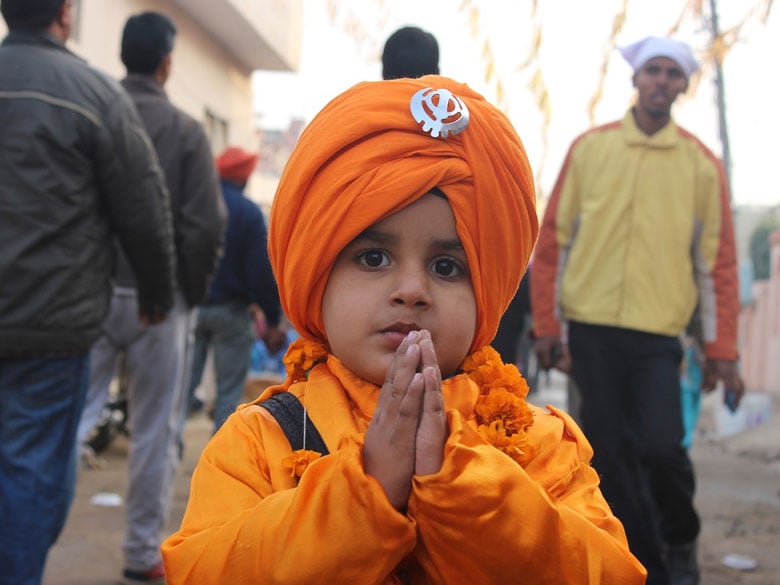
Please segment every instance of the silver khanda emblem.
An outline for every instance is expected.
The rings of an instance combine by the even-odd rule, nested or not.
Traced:
[[[429,87],[418,91],[412,96],[410,104],[411,113],[418,124],[422,124],[422,131],[428,133],[433,137],[445,139],[451,134],[456,135],[465,130],[469,123],[469,110],[464,102],[447,89],[434,89]]]

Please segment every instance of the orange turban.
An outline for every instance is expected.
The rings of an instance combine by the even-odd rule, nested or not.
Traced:
[[[244,183],[248,180],[255,168],[259,159],[259,154],[249,152],[239,147],[227,147],[215,160],[219,175],[223,179],[239,183]]]
[[[527,264],[538,230],[532,172],[522,142],[505,116],[471,88],[444,77],[431,75],[420,78],[360,83],[333,99],[307,126],[290,158],[279,183],[270,217],[269,252],[284,310],[296,330],[307,338],[326,339],[320,304],[330,272],[339,253],[357,236],[380,219],[401,210],[437,186],[445,194],[454,212],[458,234],[468,259],[477,306],[477,325],[472,350],[491,342],[501,317],[514,295]],[[462,103],[468,110],[468,124],[461,132],[437,132],[436,114],[445,103],[456,116]],[[412,98],[422,90],[424,110],[417,123],[410,107]]]

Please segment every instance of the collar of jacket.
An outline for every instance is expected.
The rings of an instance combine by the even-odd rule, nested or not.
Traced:
[[[46,48],[63,51],[81,60],[83,60],[68,49],[62,41],[53,35],[45,31],[41,31],[20,29],[10,31],[2,42],[2,46],[11,45],[27,45],[40,46]]]
[[[167,95],[162,85],[150,76],[136,73],[126,75],[128,76],[121,80],[121,84],[129,93],[137,95],[140,94],[155,95],[167,99]]]
[[[678,127],[672,118],[666,125],[653,135],[646,135],[637,125],[633,113],[632,108],[629,108],[623,119],[622,125],[624,137],[627,144],[634,146],[643,146],[651,148],[672,148],[677,145],[679,139],[678,134]]]

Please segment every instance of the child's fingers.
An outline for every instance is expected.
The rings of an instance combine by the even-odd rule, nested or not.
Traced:
[[[424,420],[423,423],[432,424],[436,427],[445,428],[446,424],[443,397],[441,391],[441,380],[439,371],[437,367],[428,366],[424,368],[422,373],[425,387],[423,399],[423,411],[422,416]]]
[[[435,350],[429,331],[425,330],[421,330],[420,353],[420,359],[421,369],[425,383],[424,410],[431,408],[438,411],[443,411],[443,401],[441,395],[441,375]]]
[[[435,380],[432,381],[437,385],[437,389],[440,389],[441,381],[441,376],[437,358],[433,342],[428,331],[424,330],[421,333],[423,337],[420,343],[421,357],[420,355],[421,371],[425,372],[426,369],[431,369],[435,374]]]
[[[438,472],[442,465],[445,441],[448,435],[448,427],[445,412],[443,397],[441,391],[441,375],[432,341],[429,335],[420,342],[421,353],[422,373],[425,387],[422,412],[416,438],[415,473],[419,475],[426,475]]]
[[[380,392],[378,403],[373,418],[379,422],[384,415],[389,411],[391,415],[396,414],[402,400],[408,389],[413,376],[417,372],[420,360],[420,349],[417,343],[419,339],[416,332],[411,332],[401,343],[397,349]]]
[[[425,385],[423,376],[419,373],[420,357],[419,334],[411,331],[406,339],[399,345],[379,395],[376,409],[366,434],[365,445],[371,453],[384,452],[390,461],[399,461],[399,458],[410,458],[413,466],[415,436],[421,410]]]
[[[415,465],[415,442],[426,384],[424,375],[419,372],[421,353],[419,333],[413,332],[399,345],[379,396],[377,407],[367,430],[363,448],[364,470],[381,484],[392,505],[399,510],[405,507],[411,488],[411,480]]]

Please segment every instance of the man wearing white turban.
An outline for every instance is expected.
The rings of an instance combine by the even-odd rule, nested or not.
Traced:
[[[701,525],[693,503],[695,480],[692,464],[683,446],[680,377],[681,348],[679,337],[698,305],[704,326],[706,362],[703,389],[709,392],[720,379],[738,404],[744,390],[737,368],[737,271],[729,192],[721,162],[694,136],[674,123],[670,108],[699,66],[687,45],[670,39],[649,36],[620,50],[635,72],[632,79],[638,97],[623,119],[586,132],[572,144],[550,199],[540,233],[532,276],[532,308],[537,339],[536,350],[540,366],[565,368],[571,362],[571,374],[582,395],[581,424],[595,450],[594,465],[601,476],[603,493],[626,529],[631,550],[648,569],[647,585],[695,585],[700,582],[695,546]]]
[[[663,57],[671,59],[681,68],[687,80],[700,68],[688,45],[682,42],[667,38],[650,36],[620,49],[621,54],[627,62],[631,65],[635,72],[639,71],[645,63],[654,58]]]

